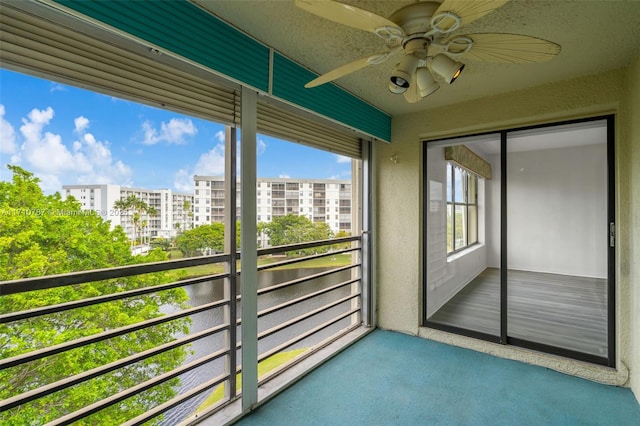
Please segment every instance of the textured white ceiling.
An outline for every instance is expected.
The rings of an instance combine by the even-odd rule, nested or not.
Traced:
[[[494,32],[524,34],[549,40],[563,46],[560,55],[548,62],[533,64],[504,64],[468,63],[462,75],[453,85],[444,87],[416,104],[407,104],[401,95],[393,95],[387,90],[388,78],[394,64],[389,62],[369,67],[337,80],[337,84],[383,110],[394,115],[429,109],[463,102],[473,99],[624,67],[638,54],[640,46],[640,0],[589,1],[585,0],[513,0],[504,6],[458,30],[455,34]],[[210,12],[319,74],[327,72],[353,60],[385,50],[383,41],[373,34],[328,21],[297,8],[292,0],[193,0]],[[397,0],[344,0],[344,2],[386,17],[396,10],[413,1]]]

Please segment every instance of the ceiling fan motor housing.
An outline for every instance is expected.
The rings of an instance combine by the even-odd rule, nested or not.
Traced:
[[[409,37],[414,34],[424,34],[430,28],[431,18],[440,5],[440,3],[434,2],[420,2],[411,4],[400,9],[395,12],[388,18],[402,28]]]

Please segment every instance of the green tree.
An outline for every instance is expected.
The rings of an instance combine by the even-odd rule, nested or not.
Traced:
[[[224,224],[215,222],[207,225],[203,225],[190,230],[185,231],[176,238],[176,243],[177,247],[184,255],[188,257],[205,254],[205,251],[208,249],[214,252],[220,252],[224,251]]]
[[[335,244],[332,247],[334,250],[347,249],[351,247],[351,243],[349,242],[345,242],[347,243]],[[351,235],[348,231],[340,230],[339,232],[335,234],[334,238],[341,238],[348,237]]]
[[[328,239],[333,237],[333,233],[328,225],[323,222],[313,222],[306,217],[289,214],[285,216],[278,216],[273,218],[272,222],[266,223],[260,223],[258,226],[258,232],[264,232],[269,238],[271,246],[275,246],[293,244]],[[323,247],[298,251],[300,254],[325,251],[329,248]]]
[[[171,241],[167,239],[159,237],[160,238],[155,238],[150,241],[150,246],[153,248],[159,248],[163,250],[163,251],[167,251],[170,249],[171,245]]]
[[[164,260],[168,255],[160,250],[154,250],[147,256],[132,256],[127,238],[121,227],[110,230],[110,224],[91,212],[82,211],[79,203],[71,197],[63,201],[58,193],[44,196],[38,184],[39,180],[30,173],[16,166],[9,166],[13,173],[12,182],[0,182],[0,281]],[[185,289],[174,289],[8,323],[0,324],[0,358],[7,358],[163,315],[160,308],[172,310],[185,308],[187,297]],[[0,399],[8,398],[171,341],[175,335],[188,332],[189,319],[182,319],[78,348],[0,371]],[[0,413],[0,424],[16,425],[45,423],[182,365],[188,349],[181,347]],[[178,272],[165,272],[0,296],[0,314],[8,313],[170,282],[182,277]],[[178,380],[174,379],[96,413],[79,424],[119,424],[173,397]]]

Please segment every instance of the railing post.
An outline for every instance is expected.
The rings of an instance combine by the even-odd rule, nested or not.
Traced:
[[[371,159],[372,153],[371,147],[372,145],[371,141],[362,140],[362,156],[361,169],[359,175],[360,185],[359,198],[359,202],[361,206],[361,228],[362,232],[360,244],[361,244],[361,273],[362,307],[362,320],[364,324],[369,327],[374,327],[376,323],[375,312],[375,287],[373,284],[373,237],[372,233],[373,227],[373,196],[372,163]]]
[[[257,334],[257,244],[256,209],[256,173],[257,93],[243,86],[241,100],[241,249],[242,330],[242,411],[247,411],[257,404],[257,383],[258,379],[257,364],[258,355]]]
[[[224,250],[231,255],[225,269],[229,276],[225,280],[224,293],[230,304],[225,308],[225,316],[229,323],[226,345],[229,349],[227,371],[229,375],[229,386],[225,390],[225,396],[230,399],[235,398],[237,391],[236,375],[237,357],[237,299],[237,262],[236,207],[237,203],[236,196],[237,179],[236,160],[237,156],[236,133],[236,127],[225,126],[225,195],[224,240]]]

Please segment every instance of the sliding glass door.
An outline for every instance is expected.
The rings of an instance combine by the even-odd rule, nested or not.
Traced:
[[[500,134],[493,134],[431,143],[426,146],[425,189],[426,204],[425,209],[426,236],[425,257],[426,296],[425,315],[429,322],[464,333],[479,334],[491,340],[499,340],[500,332],[500,168]]]
[[[611,366],[614,361],[614,224],[612,171],[613,145],[613,117],[506,131],[492,134],[425,142],[424,203],[425,238],[424,243],[424,325],[506,344],[512,344]]]
[[[608,357],[608,271],[609,229],[607,185],[607,120],[599,120],[512,132],[507,133],[507,171],[506,176],[507,242],[508,336],[533,345],[546,345],[599,357]]]

